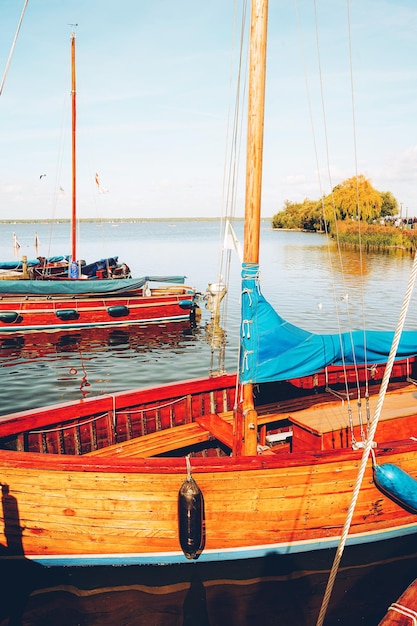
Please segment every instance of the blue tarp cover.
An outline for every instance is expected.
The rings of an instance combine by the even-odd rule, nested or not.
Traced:
[[[365,331],[360,330],[338,334],[315,334],[291,324],[278,315],[261,294],[259,283],[259,265],[242,264],[242,313],[240,363],[240,380],[244,383],[258,383],[284,380],[311,375],[331,365],[378,364],[387,362],[395,331]],[[397,361],[417,354],[417,331],[403,331],[396,356]]]

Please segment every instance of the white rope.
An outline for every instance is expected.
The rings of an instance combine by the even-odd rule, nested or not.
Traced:
[[[28,2],[28,0],[25,0],[24,4],[18,25],[12,45],[9,56],[7,61],[6,66],[0,87],[0,96],[3,90],[6,78],[10,65],[17,40],[20,29]]]
[[[94,422],[106,416],[107,412],[92,418],[89,418],[81,422],[72,423],[66,426],[62,426],[54,428],[47,429],[33,430],[29,431],[29,434],[46,434],[63,431],[73,429],[73,428],[83,426]]]
[[[393,603],[389,608],[388,610],[395,611],[395,612],[410,618],[412,621],[412,626],[417,626],[417,612],[404,606],[397,603]]]
[[[322,604],[317,622],[317,626],[322,626],[328,606],[337,573],[352,520],[360,489],[363,479],[368,459],[372,446],[381,411],[393,366],[410,301],[417,274],[417,251],[414,258],[410,276],[400,315],[380,389],[377,405],[371,424],[365,444],[358,474],[347,516],[330,574]]]
[[[66,426],[59,427],[47,429],[36,430],[28,431],[32,434],[44,434],[67,430],[73,428],[76,426],[82,426],[91,423],[100,419],[106,416],[106,412],[102,414],[85,420],[81,422],[73,423]],[[173,405],[177,403],[185,400],[188,396],[183,396],[177,399],[166,403],[144,408],[133,410],[127,409],[120,409],[118,413],[129,412],[130,414],[145,413],[150,411],[157,410]],[[115,399],[113,395],[113,415],[115,418],[116,412],[114,402]]]

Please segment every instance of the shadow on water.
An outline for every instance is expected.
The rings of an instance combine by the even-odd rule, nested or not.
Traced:
[[[20,526],[20,522],[17,499],[11,495],[7,484],[1,484],[2,494],[2,506],[4,522],[4,533],[6,540],[6,545],[0,546],[0,557],[12,557],[6,561],[2,559],[0,567],[1,578],[0,593],[0,623],[10,626],[21,626],[23,622],[23,614],[31,592],[40,585],[48,584],[44,568],[24,558],[24,554],[22,542],[22,533],[24,529]]]
[[[260,623],[264,626],[289,625],[310,626],[316,623],[334,556],[334,550],[318,550],[303,554],[283,555],[272,553],[262,558],[216,563],[200,561],[188,561],[178,565],[101,567],[45,567],[25,558],[22,539],[25,529],[21,525],[17,500],[8,484],[1,484],[5,545],[0,546],[0,626],[179,626],[251,626]],[[325,626],[377,625],[389,607],[415,578],[415,565],[417,554],[409,536],[373,544],[350,547],[345,550],[336,580],[325,622]]]
[[[322,571],[316,562],[316,570],[300,570],[298,561],[275,555],[250,562],[213,564],[196,563],[179,566],[147,566],[76,568],[44,568],[25,559],[2,565],[2,585],[0,609],[1,626],[176,626],[253,626],[260,623],[266,626],[286,625],[310,626],[315,624],[327,581],[329,562],[334,554],[327,554]],[[386,609],[415,577],[412,558],[402,562],[370,563],[364,567],[343,566],[338,576],[326,620],[326,626],[359,624],[376,625],[385,613]]]

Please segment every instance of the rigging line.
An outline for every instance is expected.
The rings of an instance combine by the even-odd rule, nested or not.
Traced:
[[[390,378],[395,358],[403,329],[411,298],[417,274],[417,252],[416,252],[401,310],[390,351],[388,360],[381,384],[376,409],[367,436],[356,481],[347,515],[338,547],[330,573],[322,604],[316,626],[322,626],[330,599],[336,576],[343,553],[363,479],[378,423]]]
[[[64,128],[66,131],[66,123],[68,118],[69,104],[67,89],[63,97],[61,115],[59,139],[57,151],[57,164],[55,172],[54,187],[51,199],[51,204],[52,220],[49,229],[49,237],[46,257],[51,256],[51,249],[55,231],[56,223],[58,200],[66,191],[59,184],[61,180],[64,157],[64,148],[66,133],[64,133]]]
[[[334,265],[331,252],[331,245],[328,226],[322,181],[320,170],[314,120],[312,111],[310,90],[309,86],[301,26],[297,0],[294,0],[302,59],[303,59],[304,74],[312,136],[313,142],[316,165],[321,201],[321,208],[326,239],[328,260],[332,281],[333,300],[335,304],[337,325],[339,338],[341,334],[341,326],[336,294],[336,287],[334,277]],[[342,352],[342,364],[344,373],[345,393],[347,399],[348,407],[349,422],[351,423],[352,419],[352,413],[350,407],[349,393],[347,380],[345,359],[343,349]],[[317,41],[319,64],[320,69],[320,54],[318,42],[318,36]],[[324,113],[324,126],[326,129],[326,117]],[[335,208],[333,202],[333,210],[335,215]],[[339,259],[341,259],[339,246]],[[324,99],[322,95],[322,103]],[[343,267],[341,263],[342,271]]]
[[[325,141],[327,170],[331,192],[331,203],[336,234],[336,240],[339,263],[342,276],[342,281],[345,286],[345,277],[337,224],[336,213],[333,191],[333,186],[330,167],[329,147],[327,129],[327,119],[325,105],[322,70],[318,28],[317,5],[315,0],[314,5],[315,27],[318,65],[320,81],[320,90]],[[336,317],[340,344],[342,357],[342,363],[344,374],[345,391],[348,407],[350,407],[350,399],[348,387],[345,358],[344,357],[343,344],[341,336],[341,325],[338,301],[336,295],[336,289],[335,282],[333,278],[333,266],[326,215],[326,208],[322,191],[322,204],[323,218],[326,230],[328,258],[331,271],[332,279],[333,298],[335,303]],[[317,153],[316,151],[316,165],[321,186],[320,170]],[[314,126],[311,114],[311,121],[314,137]],[[351,340],[353,355],[355,357],[354,352],[353,341]],[[349,318],[348,316],[349,328],[351,328]],[[306,78],[307,89],[308,91],[308,82]],[[346,286],[343,291],[347,292]]]
[[[238,163],[239,157],[239,138],[242,132],[242,127],[240,111],[242,98],[241,87],[243,44],[244,39],[247,9],[247,0],[243,0],[238,61],[238,67],[233,121],[231,125],[231,106],[229,103],[229,111],[227,127],[225,157],[223,179],[222,204],[222,212],[220,224],[219,241],[221,241],[218,266],[218,283],[225,281],[226,286],[230,284],[230,278],[232,251],[224,249],[223,243],[229,217],[233,217],[235,213]],[[219,323],[226,326],[228,303],[228,292],[227,291],[221,307]],[[235,47],[235,35],[232,44],[232,53],[230,75],[230,92],[231,94]],[[224,346],[222,346],[219,353],[219,367],[224,370],[224,363],[225,355]],[[235,0],[234,17],[235,24],[234,35],[237,30],[237,0]],[[213,333],[211,345],[213,362],[216,338]],[[228,157],[229,131],[232,125],[229,156]]]
[[[236,199],[236,192],[238,164],[238,157],[240,152],[238,145],[240,113],[240,104],[243,96],[241,92],[242,60],[243,42],[245,29],[247,0],[245,0],[242,15],[241,36],[239,50],[238,74],[237,79],[235,99],[234,115],[228,172],[226,176],[226,163],[224,169],[223,200],[223,213],[222,218],[227,217],[233,217],[235,213]],[[227,192],[226,199],[224,189],[227,180]],[[230,126],[230,114],[229,116],[228,129]],[[222,263],[224,249],[222,247]],[[223,223],[221,228],[224,229]],[[240,128],[243,126],[240,123]]]
[[[6,78],[8,73],[11,62],[15,47],[19,33],[28,2],[28,0],[25,0],[18,25],[12,45],[6,65],[1,84],[0,85],[0,97],[2,93],[5,83]]]
[[[299,11],[298,8],[298,0],[294,0],[294,3],[297,21],[298,32],[304,71],[304,79],[306,87],[307,96],[307,100],[313,143],[314,152],[317,170],[317,174],[320,193],[320,198],[323,198],[324,195],[322,181],[320,173],[318,153],[317,143],[313,117],[309,84],[306,66],[305,54],[302,35]],[[327,220],[324,219],[325,228],[327,233]],[[325,219],[324,210],[323,212],[323,216]],[[322,201],[322,207],[323,205],[323,199]]]
[[[247,23],[247,10],[248,2],[245,0],[243,6],[240,48],[239,65],[238,90],[236,100],[238,106],[242,100],[244,103],[247,89],[247,79],[249,72],[247,71],[243,72],[244,80],[243,90],[240,89],[241,84],[244,44],[246,31],[245,26]],[[234,145],[235,153],[235,166],[233,172],[233,187],[234,193],[233,204],[236,204],[237,176],[239,169],[238,165],[241,152],[243,125],[243,120],[239,114],[240,108],[236,108],[235,123],[235,141]],[[239,374],[236,378],[234,404],[235,409],[242,400],[242,388],[239,384]],[[241,361],[241,342],[239,339],[236,360],[236,370],[238,373]],[[249,42],[245,41],[247,46],[245,60],[246,58],[246,70],[249,63]],[[239,307],[241,311],[241,304],[242,294],[240,288],[239,293]],[[239,127],[239,119],[241,123]]]
[[[354,156],[356,183],[356,198],[359,217],[357,221],[358,225],[359,249],[359,257],[361,281],[360,290],[361,294],[362,316],[363,338],[364,344],[365,366],[365,394],[368,395],[369,383],[367,364],[366,348],[367,344],[366,339],[366,328],[365,309],[363,285],[363,255],[361,231],[361,220],[359,196],[358,166],[357,149],[356,123],[355,102],[354,93],[355,95],[353,76],[352,42],[351,31],[350,6],[350,0],[346,0],[347,8],[348,35],[349,51],[349,58],[351,93],[352,119]],[[358,391],[360,387],[358,381]]]
[[[354,154],[355,171],[356,197],[358,216],[357,222],[358,226],[359,248],[359,265],[361,281],[360,282],[361,304],[364,351],[365,394],[367,418],[369,428],[369,384],[367,352],[365,308],[363,284],[363,254],[361,232],[361,218],[359,196],[358,164],[357,155],[356,119],[355,110],[354,88],[353,73],[352,46],[350,9],[350,1],[346,0],[347,8],[348,37],[349,51],[350,82],[351,88],[352,122]],[[355,370],[357,395],[357,404],[359,416],[360,431],[362,441],[365,441],[364,424],[362,409],[361,394],[361,389],[355,351],[352,344]],[[347,310],[349,325],[351,329],[349,310]],[[352,446],[355,442],[352,427]]]
[[[335,203],[334,201],[333,186],[330,168],[329,147],[327,129],[327,119],[324,101],[323,76],[321,65],[321,55],[320,51],[318,27],[317,6],[316,0],[314,1],[315,28],[320,84],[320,90],[322,107],[323,121],[325,137],[325,143],[327,167],[328,176],[331,189],[331,198],[335,228],[337,249],[342,277],[342,281],[344,288],[344,293],[348,294],[348,290],[346,286],[345,277],[344,266],[339,237]],[[351,349],[354,363],[357,389],[359,389],[359,378],[354,344],[352,336],[352,327],[350,319],[349,304],[347,299],[346,306],[346,310]],[[337,318],[339,328],[340,346],[343,354],[343,348],[340,329],[339,307],[337,303],[337,298],[335,298],[335,302]],[[348,403],[349,403],[348,385],[345,375],[345,385]],[[343,365],[345,368],[344,358],[342,355]]]

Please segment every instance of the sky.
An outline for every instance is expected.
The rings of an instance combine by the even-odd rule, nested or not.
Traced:
[[[70,69],[70,35],[76,32],[77,86],[77,210],[80,218],[130,218],[219,217],[226,209],[229,146],[235,98],[239,35],[234,22],[241,23],[242,0],[29,0],[0,99],[0,219],[33,219],[69,217],[71,204]],[[282,209],[286,200],[293,202],[319,198],[337,184],[357,174],[364,174],[378,191],[390,191],[398,201],[403,215],[417,216],[417,2],[409,0],[269,0],[269,10],[262,216],[269,217]],[[0,0],[0,77],[4,72],[25,0]],[[236,186],[236,216],[244,215],[243,173],[239,173]],[[242,147],[238,163],[244,164],[245,153]],[[100,189],[95,182],[95,173],[99,173]]]

